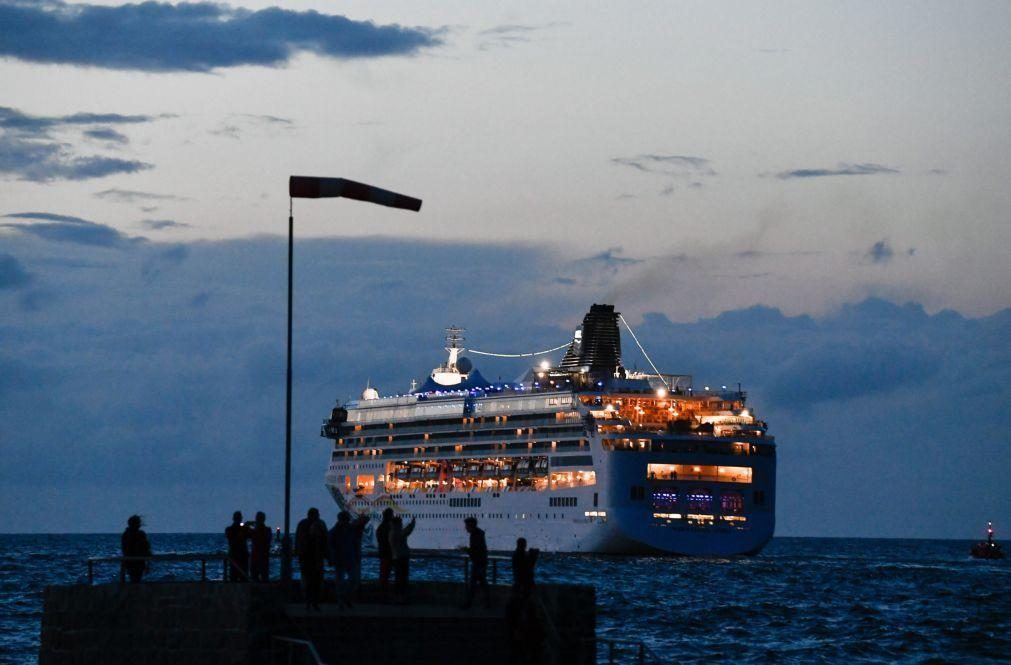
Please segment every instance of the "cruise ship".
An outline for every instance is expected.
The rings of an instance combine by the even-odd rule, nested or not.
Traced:
[[[488,382],[465,354],[461,328],[447,329],[446,360],[420,385],[405,394],[381,396],[375,388],[367,388],[359,400],[336,406],[322,425],[321,436],[334,441],[325,483],[340,509],[371,516],[370,532],[386,507],[418,522],[409,543],[417,549],[455,549],[467,542],[462,519],[474,515],[486,532],[490,550],[512,551],[519,536],[543,551],[587,553],[717,556],[756,554],[771,540],[775,521],[776,444],[765,425],[746,404],[743,390],[696,390],[690,376],[627,370],[622,364],[619,314],[612,305],[594,305],[583,319],[557,365],[544,361],[513,382]]]

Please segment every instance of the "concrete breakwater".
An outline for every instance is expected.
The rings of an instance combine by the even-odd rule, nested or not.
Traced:
[[[312,643],[324,663],[369,662],[419,665],[453,663],[506,664],[512,653],[520,663],[537,656],[543,663],[594,663],[595,592],[592,586],[538,585],[533,614],[520,623],[508,615],[510,588],[501,586],[492,587],[491,608],[458,609],[465,596],[464,584],[443,582],[412,583],[411,603],[403,605],[380,604],[376,589],[364,586],[362,600],[348,610],[325,601],[320,612],[304,610],[297,584],[286,590],[279,584],[239,584],[203,581],[191,582],[54,586],[46,587],[39,662],[43,665],[106,663],[191,663],[255,665],[286,661],[288,648],[301,655],[306,643]]]

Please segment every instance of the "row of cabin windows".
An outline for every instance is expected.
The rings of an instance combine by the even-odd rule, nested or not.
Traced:
[[[345,445],[355,447],[389,444],[410,445],[415,443],[448,441],[477,441],[495,438],[520,437],[534,436],[535,434],[557,438],[572,435],[578,436],[584,434],[584,428],[580,425],[548,428],[515,428],[465,432],[457,431],[397,435],[387,434],[368,436],[352,436],[341,439]]]
[[[555,441],[541,441],[529,442],[520,442],[485,444],[458,444],[454,446],[424,446],[421,451],[425,454],[442,454],[465,453],[480,451],[509,450],[568,450],[585,448],[589,446],[589,442],[583,438],[582,440]],[[353,457],[369,454],[367,450],[345,450],[338,444],[332,454],[333,460],[343,457]],[[376,450],[376,456],[389,455],[403,456],[407,451],[403,448],[386,450],[380,448]]]
[[[508,519],[512,520],[523,519],[570,519],[573,515],[562,513],[469,513],[464,512],[456,513],[416,513],[404,512],[399,514],[404,520],[415,519],[458,519],[462,520],[471,516],[481,519]],[[382,518],[380,514],[373,514],[372,517],[377,520]]]
[[[412,420],[400,423],[393,423],[387,422],[352,425],[356,431],[384,429],[411,428],[438,427],[452,425],[467,425],[502,422],[509,422],[509,416],[500,415],[498,416],[481,416],[457,418],[438,418],[419,420]],[[520,416],[513,416],[511,422],[518,424],[524,423],[553,422],[557,420],[556,411],[542,414],[531,413]]]
[[[701,512],[711,511],[713,507],[715,494],[710,489],[689,488],[684,490],[670,489],[664,489],[654,490],[651,494],[651,502],[654,510],[666,510],[681,506],[687,510]],[[725,513],[738,513],[744,511],[744,494],[736,490],[724,490],[719,494],[721,510]],[[645,499],[645,487],[633,484],[630,489],[630,498],[634,501],[641,501]],[[752,504],[758,506],[765,505],[765,490],[757,490],[752,493]]]

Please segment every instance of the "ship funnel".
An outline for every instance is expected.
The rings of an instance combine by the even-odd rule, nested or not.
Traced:
[[[558,367],[570,371],[587,371],[593,373],[605,373],[610,376],[621,370],[621,344],[618,323],[620,314],[614,311],[614,305],[594,304],[586,315],[572,342]]]

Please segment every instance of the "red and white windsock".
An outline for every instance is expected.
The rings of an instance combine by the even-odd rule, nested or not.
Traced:
[[[391,207],[415,211],[419,211],[423,202],[419,199],[343,178],[329,178],[305,176],[290,176],[289,183],[289,195],[294,198],[313,198],[344,197]]]

